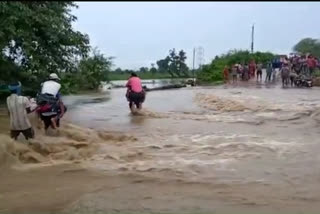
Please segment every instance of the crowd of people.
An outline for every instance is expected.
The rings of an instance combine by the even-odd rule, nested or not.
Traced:
[[[250,80],[251,79],[257,78],[257,81],[262,81],[262,73],[263,65],[260,63],[256,64],[254,60],[253,60],[248,64],[249,63],[242,64],[238,63],[233,65],[230,67],[226,65],[223,71],[223,75],[225,83],[228,83],[232,78],[232,82],[235,82],[239,80],[246,81]],[[272,65],[267,65],[270,66]],[[270,80],[271,82],[271,77]]]
[[[292,55],[292,56],[284,58],[282,63],[288,65],[291,72],[295,72],[298,75],[305,75],[309,77],[310,77],[313,75],[316,68],[319,68],[320,64],[319,63],[319,59],[311,55],[301,55],[303,56],[296,55]]]
[[[238,63],[231,66],[225,66],[223,73],[224,82],[229,83],[232,79],[232,82],[237,82],[238,80],[247,81],[251,79],[255,79],[255,77],[257,81],[262,81],[262,69],[265,68],[266,70],[266,75],[265,82],[274,82],[276,77],[276,68],[281,72],[284,70],[288,70],[288,74],[292,80],[297,77],[306,78],[311,78],[314,74],[315,70],[320,67],[319,59],[309,54],[310,55],[298,55],[284,56],[274,60],[264,65],[261,63],[257,63],[253,60],[248,63],[244,63],[242,64]]]

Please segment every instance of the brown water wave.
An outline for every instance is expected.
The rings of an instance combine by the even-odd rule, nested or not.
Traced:
[[[320,192],[317,184],[319,180],[319,141],[320,101],[318,97],[319,89],[306,90],[271,88],[244,88],[229,86],[209,88],[198,88],[149,93],[142,111],[135,115],[130,114],[124,95],[125,91],[110,91],[110,99],[73,106],[63,120],[63,124],[70,121],[57,133],[50,136],[44,136],[41,131],[37,131],[36,138],[28,145],[21,143],[13,143],[6,135],[1,135],[0,153],[2,166],[18,166],[23,169],[28,167],[49,166],[66,163],[80,167],[83,171],[59,174],[54,178],[61,183],[51,184],[56,188],[68,181],[66,186],[74,190],[65,189],[65,196],[70,192],[77,193],[85,183],[89,190],[82,190],[88,194],[80,199],[76,198],[73,205],[79,213],[87,211],[144,211],[146,206],[151,212],[181,211],[184,207],[189,212],[204,211],[213,212],[221,201],[228,204],[223,206],[223,210],[230,205],[235,205],[237,209],[243,206],[256,212],[262,207],[268,207],[267,211],[294,210],[288,213],[308,213],[303,209],[312,207],[319,211]],[[51,173],[51,167],[36,172],[41,176],[32,178],[46,183],[48,179],[43,171]],[[14,192],[9,188],[2,187],[13,199],[18,192],[25,197],[18,186]],[[99,179],[88,176],[92,171],[99,172]],[[7,183],[12,179],[20,176],[8,176]],[[77,177],[82,182],[73,182]],[[34,203],[34,207],[38,208],[38,204]],[[53,204],[49,199],[47,204]]]
[[[68,162],[73,162],[78,163],[81,161],[89,160],[97,151],[102,143],[113,144],[120,144],[126,141],[137,141],[135,137],[115,132],[101,131],[97,131],[90,129],[81,127],[71,124],[65,124],[58,133],[51,133],[51,136],[44,136],[38,129],[36,138],[29,141],[19,140],[20,142],[13,141],[9,136],[0,133],[0,139],[2,143],[0,145],[0,167],[8,167],[14,165],[26,163],[42,163],[51,165]]]
[[[219,96],[213,93],[197,93],[195,96],[195,101],[202,107],[210,110],[217,111],[220,113],[225,112],[237,112],[241,111],[248,112],[266,112],[279,111],[294,112],[309,111],[314,109],[320,106],[319,102],[313,103],[302,102],[298,102],[293,105],[290,103],[281,103],[281,98],[279,98],[278,102],[271,102],[267,100],[260,97],[253,96],[237,95],[232,95],[224,96],[226,95]]]
[[[103,170],[119,172],[144,173],[150,173],[159,177],[166,176],[170,176],[182,179],[187,182],[196,180],[199,182],[207,182],[207,178],[212,178],[223,177],[228,174],[234,172],[239,162],[269,159],[284,159],[289,155],[295,154],[303,151],[303,145],[283,139],[274,140],[252,135],[227,135],[223,133],[217,134],[205,135],[201,134],[197,135],[176,135],[156,138],[158,142],[154,143],[155,137],[148,137],[140,138],[136,141],[116,146],[104,145],[100,147],[100,152],[93,155],[89,162],[85,162],[86,167]],[[260,178],[260,177],[247,178],[247,182],[251,182]],[[244,181],[241,173],[233,178]]]

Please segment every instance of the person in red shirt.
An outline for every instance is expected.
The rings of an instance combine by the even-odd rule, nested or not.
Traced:
[[[316,61],[313,56],[309,55],[306,64],[307,62],[308,72],[309,70],[309,75],[312,75],[314,70],[316,67]]]
[[[253,78],[255,77],[256,65],[254,61],[255,60],[252,60],[249,66],[249,69],[250,77]]]
[[[229,82],[229,69],[227,65],[226,65],[223,71],[224,78],[224,82],[227,83]]]
[[[142,107],[142,103],[144,102],[145,98],[145,92],[143,89],[140,78],[138,77],[136,73],[132,72],[130,77],[126,85],[127,89],[126,97],[129,102],[129,106],[131,111],[133,112],[134,110],[134,105],[139,109],[143,108]]]

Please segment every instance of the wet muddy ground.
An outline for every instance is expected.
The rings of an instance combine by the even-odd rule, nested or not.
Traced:
[[[320,176],[319,155],[320,89],[315,87],[311,89],[281,88],[280,84],[268,84],[251,81],[212,87],[197,87],[148,93],[144,109],[139,115],[132,116],[129,112],[123,89],[116,89],[102,95],[74,96],[66,97],[65,101],[71,108],[65,118],[68,122],[57,136],[47,137],[42,135],[40,130],[32,146],[22,147],[17,144],[13,147],[11,141],[5,135],[1,135],[2,142],[7,142],[5,146],[7,167],[1,172],[0,197],[0,213],[119,213],[298,213],[318,213],[320,209]]]

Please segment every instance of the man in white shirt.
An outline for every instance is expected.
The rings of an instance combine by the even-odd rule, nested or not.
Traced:
[[[40,107],[39,111],[38,112],[45,126],[45,130],[46,130],[50,127],[54,128],[52,129],[57,129],[60,125],[60,120],[63,116],[66,110],[66,108],[61,100],[60,89],[61,88],[60,79],[57,74],[53,73],[49,75],[49,79],[42,84],[41,93],[38,97],[38,103]]]
[[[9,112],[10,118],[10,122],[11,138],[17,140],[17,139],[21,132],[27,140],[30,138],[34,138],[34,131],[27,115],[29,113],[31,113],[30,107],[31,107],[30,103],[27,97],[21,96],[20,97],[21,86],[21,82],[10,85],[9,86],[9,90],[11,91],[11,95],[7,98],[7,107]]]
[[[49,80],[45,81],[42,85],[41,94],[49,94],[55,97],[59,96],[59,91],[61,87],[61,84],[59,83],[60,79],[57,74],[53,73],[49,75]]]

